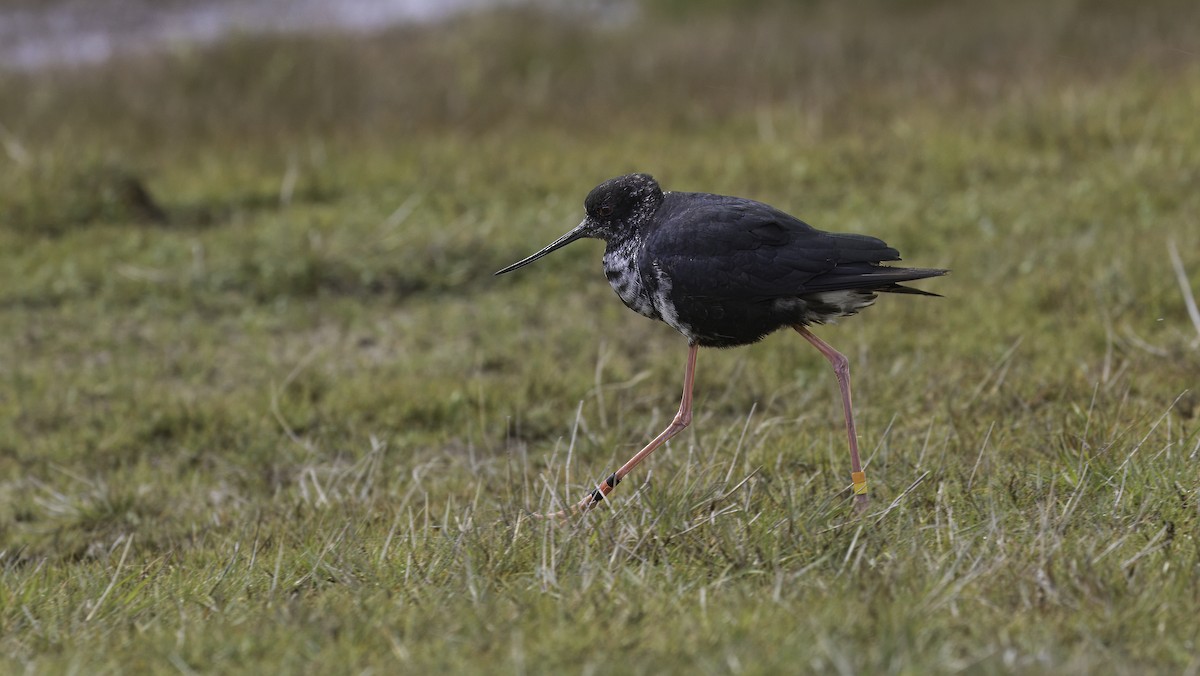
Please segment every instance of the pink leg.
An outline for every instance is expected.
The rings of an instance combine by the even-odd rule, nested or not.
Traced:
[[[840,388],[851,457],[853,490],[855,495],[856,507],[859,512],[864,511],[868,503],[866,478],[861,466],[855,424],[852,411],[850,377],[848,359],[842,354],[810,332],[805,326],[797,324],[792,327],[821,352],[832,365]]]
[[[572,509],[553,515],[561,517],[573,512],[586,512],[602,502],[605,498],[626,475],[655,450],[689,425],[692,419],[692,395],[698,346],[694,343],[689,345],[689,351],[685,367],[684,390],[679,410],[670,425],[596,488],[583,500]]]

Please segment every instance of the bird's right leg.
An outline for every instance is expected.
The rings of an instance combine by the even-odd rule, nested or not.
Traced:
[[[856,430],[852,408],[850,378],[848,359],[841,353],[809,331],[804,325],[798,324],[792,327],[822,353],[833,367],[840,389],[851,458],[852,470],[852,485],[856,509],[859,513],[864,512],[868,504],[866,476],[861,465]]]
[[[692,394],[698,345],[691,342],[685,367],[684,388],[679,410],[670,425],[603,482],[596,487],[588,496],[569,510],[565,510],[551,516],[563,517],[573,513],[582,513],[590,510],[602,502],[605,498],[626,475],[655,450],[689,425],[692,419]]]

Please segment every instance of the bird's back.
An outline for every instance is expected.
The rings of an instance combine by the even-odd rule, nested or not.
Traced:
[[[874,302],[877,292],[926,293],[902,286],[898,283],[945,274],[944,270],[891,267],[880,263],[899,260],[899,252],[875,236],[823,232],[774,207],[748,199],[702,193],[667,193],[643,236],[639,267],[648,287],[657,287],[662,300],[655,302],[665,321],[704,346],[732,346],[753,342],[784,325],[818,323],[855,313]]]

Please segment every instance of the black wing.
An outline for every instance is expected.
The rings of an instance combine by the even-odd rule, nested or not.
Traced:
[[[739,298],[743,299],[785,297],[824,291],[865,288],[882,290],[899,282],[939,275],[945,271],[881,266],[882,262],[900,260],[899,252],[878,238],[863,235],[826,233],[768,205],[743,198],[691,193],[669,193],[658,214],[658,226],[646,236],[644,256],[673,280],[673,292],[695,297]]]

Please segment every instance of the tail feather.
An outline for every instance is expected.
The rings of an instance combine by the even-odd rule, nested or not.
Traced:
[[[897,284],[894,284],[888,287],[877,289],[877,291],[891,293],[919,295],[934,297],[944,297],[940,294]]]
[[[856,289],[870,289],[875,291],[936,296],[939,295],[899,285],[903,282],[908,282],[947,274],[949,270],[939,269],[894,267],[873,264],[858,266],[840,266],[833,271],[810,281],[805,290],[809,292]]]

